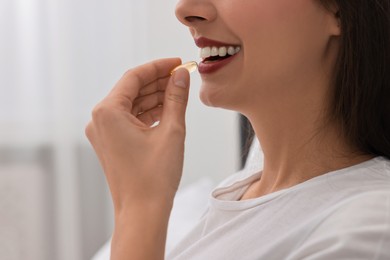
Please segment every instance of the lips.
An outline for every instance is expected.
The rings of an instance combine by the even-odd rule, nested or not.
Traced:
[[[202,48],[210,46],[220,47],[227,46],[235,46],[233,47],[239,46],[238,44],[226,43],[214,40],[209,39],[204,37],[200,37],[195,39],[195,44],[200,48]]]
[[[236,54],[240,52],[242,46],[235,44],[222,42],[209,39],[202,37],[195,39],[195,44],[201,49],[200,54],[202,60],[199,65],[199,72],[202,74],[207,74],[212,73],[220,69],[229,63],[235,58]]]

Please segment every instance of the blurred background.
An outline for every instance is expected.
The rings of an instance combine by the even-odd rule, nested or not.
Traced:
[[[9,260],[66,260],[90,259],[111,235],[113,222],[111,202],[103,174],[94,153],[84,135],[84,127],[89,120],[92,107],[102,99],[127,69],[156,58],[171,57],[181,57],[183,61],[198,60],[198,51],[187,29],[177,21],[174,15],[175,0],[0,0],[0,212],[0,259]],[[192,73],[192,86],[187,117],[188,128],[184,172],[181,188],[205,177],[215,183],[236,171],[240,166],[238,117],[235,113],[206,107],[201,104],[198,97],[200,81],[198,73]]]

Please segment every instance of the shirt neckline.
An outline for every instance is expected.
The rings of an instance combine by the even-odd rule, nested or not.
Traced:
[[[211,195],[211,206],[221,210],[234,211],[238,211],[251,208],[268,202],[288,193],[315,185],[326,180],[330,177],[345,173],[351,173],[353,170],[361,168],[367,168],[378,163],[380,161],[385,159],[381,157],[375,157],[368,160],[351,166],[326,173],[303,182],[288,188],[284,189],[255,198],[243,200],[238,200],[252,183],[261,178],[261,171],[248,175],[243,178],[237,177],[237,180],[230,185],[223,187],[216,188]]]

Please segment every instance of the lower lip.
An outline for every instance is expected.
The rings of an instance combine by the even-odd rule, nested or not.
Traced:
[[[203,62],[205,61],[200,62],[198,66],[198,70],[200,74],[209,74],[213,73],[217,71],[228,64],[229,63],[237,56],[235,55],[226,58],[219,61],[209,62]]]

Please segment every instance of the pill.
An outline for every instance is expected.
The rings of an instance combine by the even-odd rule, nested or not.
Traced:
[[[171,71],[171,75],[176,71],[181,68],[183,68],[187,69],[188,72],[191,73],[195,71],[197,69],[198,65],[195,61],[189,61],[191,62],[187,62],[176,67]]]

